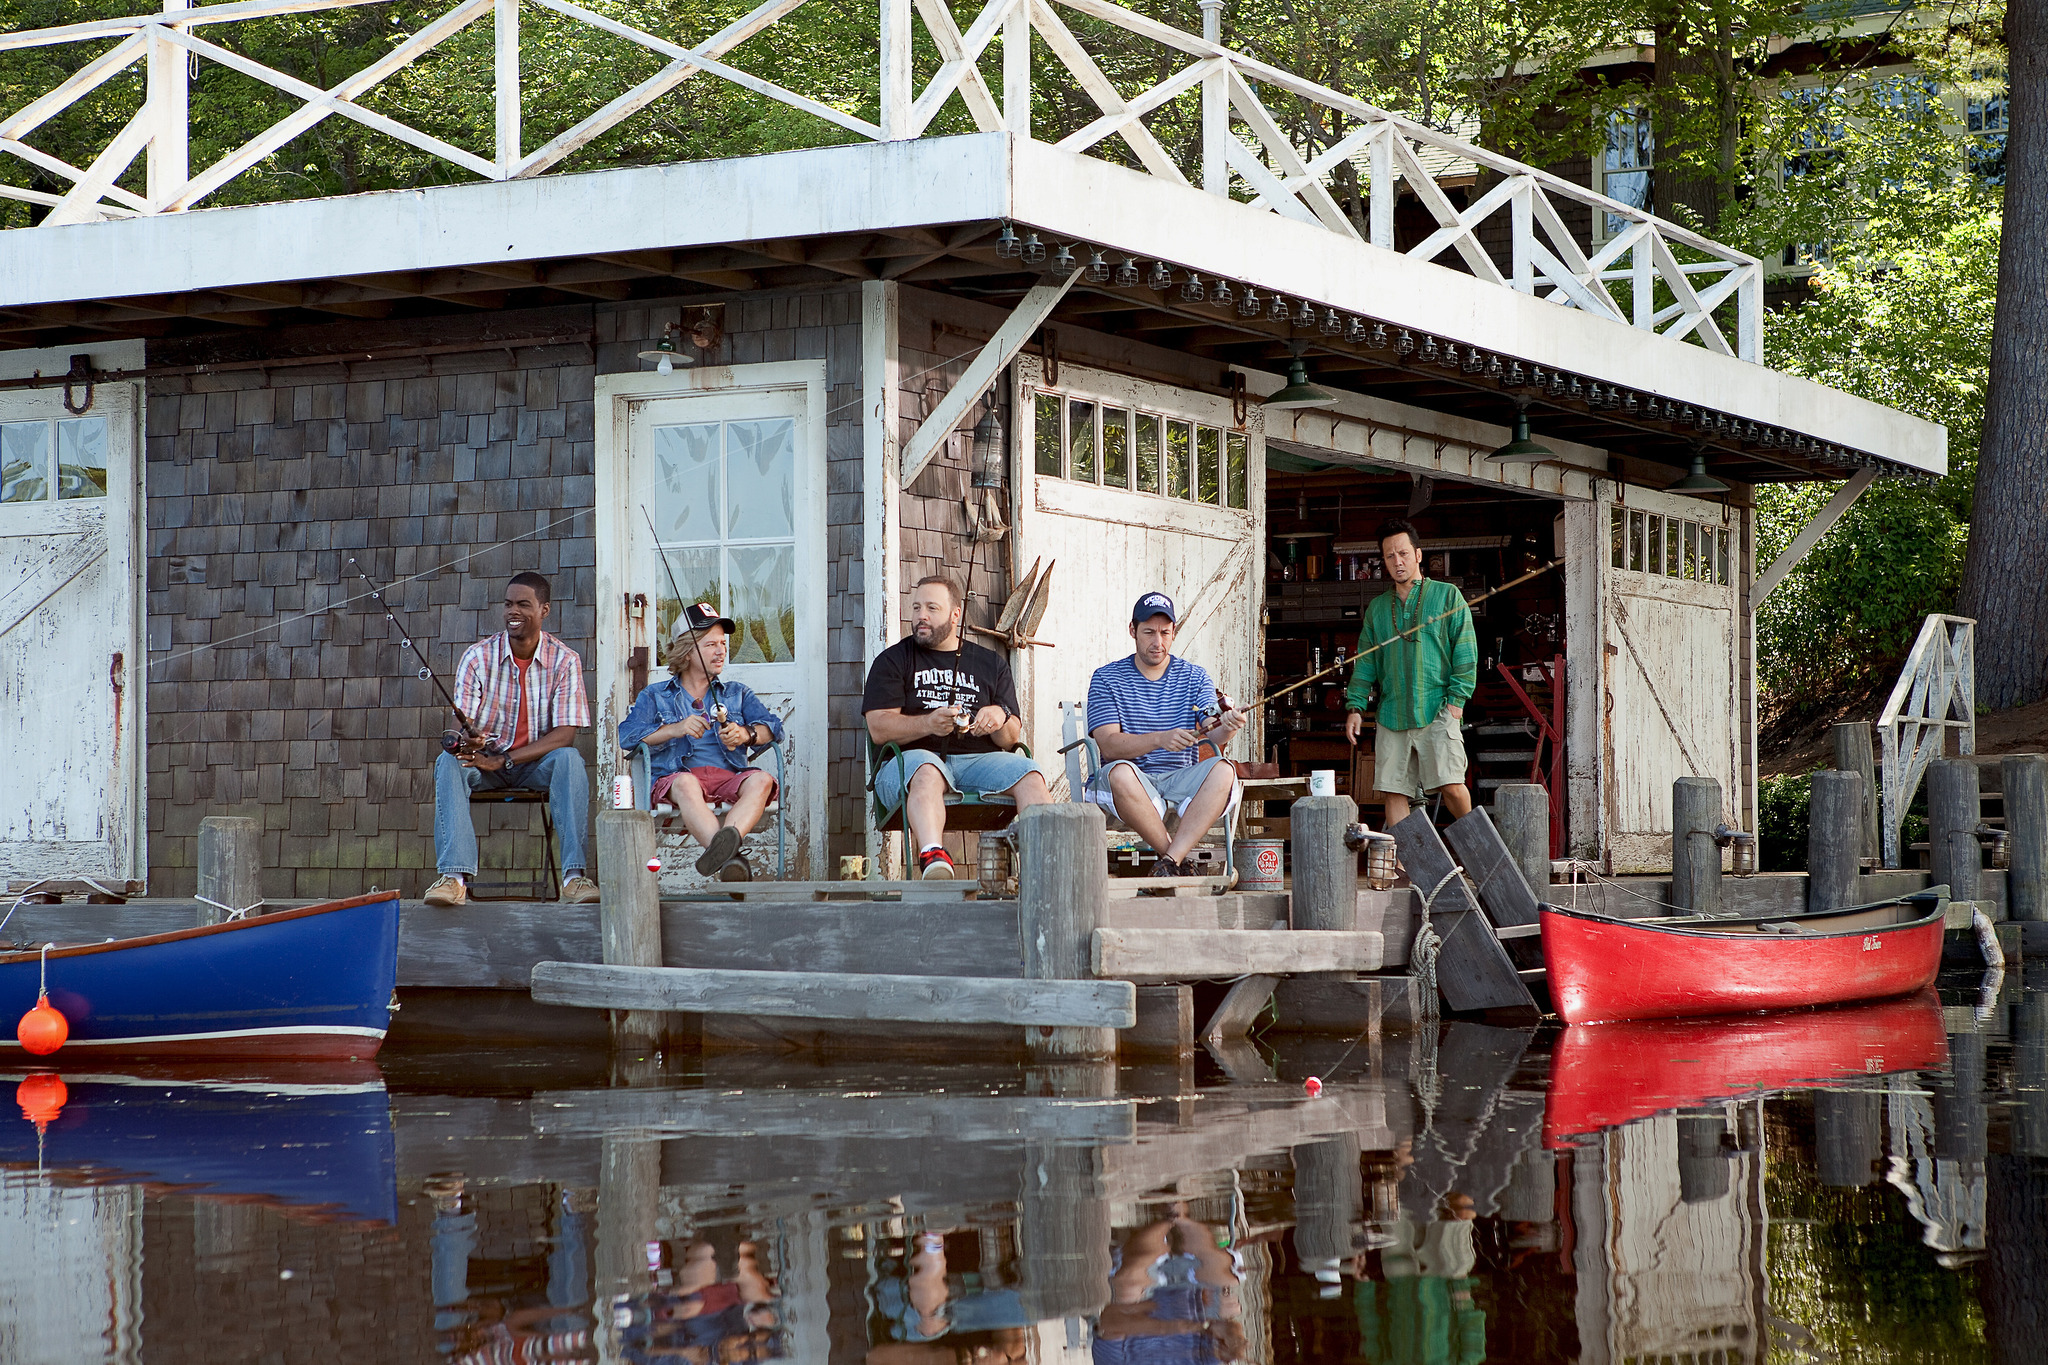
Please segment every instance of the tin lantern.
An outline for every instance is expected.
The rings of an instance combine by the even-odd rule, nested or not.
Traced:
[[[1722,823],[1712,832],[1715,844],[1731,849],[1730,875],[1741,876],[1754,876],[1758,870],[1757,842],[1755,833],[1743,831]]]
[[[979,895],[999,899],[1016,895],[1016,883],[1011,874],[1011,837],[1007,831],[982,831],[979,836],[978,851],[978,871]]]
[[[1393,887],[1398,877],[1396,862],[1396,842],[1392,836],[1382,833],[1367,831],[1364,836],[1363,847],[1365,857],[1364,878],[1369,889],[1385,890]]]
[[[1980,821],[1974,832],[1986,851],[1987,866],[1995,870],[2010,870],[2010,832]]]

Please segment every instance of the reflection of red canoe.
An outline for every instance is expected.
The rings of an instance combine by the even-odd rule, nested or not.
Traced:
[[[1932,983],[1939,967],[1945,910],[1938,895],[1922,894],[1828,913],[1746,919],[1681,918],[1631,921],[1548,905],[1541,907],[1542,942],[1552,1000],[1567,1023],[1727,1014],[1874,1000],[1912,993]]]
[[[1801,1084],[1895,1072],[1939,1069],[1948,1059],[1939,999],[1930,987],[1910,997],[1827,1009],[1715,1018],[1630,1021],[1566,1027],[1555,1046],[1545,1119],[1545,1144],[1555,1146],[1574,1134],[1589,1133],[1668,1110]]]

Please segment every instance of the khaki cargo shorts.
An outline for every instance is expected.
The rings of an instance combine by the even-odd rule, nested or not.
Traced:
[[[1381,726],[1376,729],[1374,787],[1382,793],[1402,795],[1416,801],[1443,786],[1465,782],[1468,762],[1459,722],[1445,706],[1429,725],[1407,731]]]

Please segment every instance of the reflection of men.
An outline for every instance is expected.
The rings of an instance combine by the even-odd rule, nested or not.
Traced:
[[[521,788],[547,791],[552,821],[560,841],[562,903],[596,903],[599,889],[585,875],[585,840],[588,817],[588,777],[582,757],[573,747],[577,730],[591,722],[579,655],[543,629],[551,608],[548,579],[535,572],[521,572],[510,579],[503,602],[505,631],[470,646],[458,664],[455,701],[490,741],[510,747],[494,754],[483,739],[467,741],[457,753],[442,752],[435,765],[435,841],[438,878],[423,897],[430,906],[457,906],[467,901],[466,882],[478,869],[477,840],[468,802],[470,791]]]
[[[1375,785],[1384,801],[1388,827],[1408,817],[1411,801],[1439,792],[1452,816],[1462,817],[1472,809],[1464,779],[1468,764],[1459,722],[1477,684],[1477,647],[1470,610],[1457,586],[1423,577],[1419,539],[1411,523],[1394,518],[1381,526],[1379,539],[1386,571],[1395,586],[1368,604],[1358,641],[1358,654],[1346,694],[1346,736],[1355,746],[1375,687],[1379,691],[1375,751]]]
[[[666,656],[671,678],[643,689],[618,731],[621,749],[628,752],[643,742],[650,746],[651,805],[671,804],[705,851],[695,864],[699,874],[730,881],[749,881],[752,871],[737,854],[742,838],[755,827],[776,791],[775,778],[749,764],[750,750],[781,741],[780,719],[743,683],[723,679],[734,622],[707,604],[685,605],[681,627]],[[730,804],[723,824],[710,808],[713,803]]]
[[[1220,695],[1204,669],[1170,653],[1178,623],[1173,601],[1163,592],[1148,592],[1136,600],[1130,630],[1135,646],[1133,656],[1097,668],[1091,678],[1085,707],[1091,733],[1104,766],[1088,784],[1086,798],[1111,810],[1156,851],[1153,877],[1182,876],[1181,862],[1237,797],[1236,770],[1220,756],[1222,747],[1245,722],[1241,712],[1228,708],[1210,720]],[[1178,832],[1169,838],[1163,819],[1169,802],[1179,815]],[[1213,744],[1215,756],[1199,759],[1198,744]]]
[[[1154,1362],[1183,1362],[1187,1365],[1208,1365],[1242,1359],[1247,1345],[1241,1321],[1240,1276],[1233,1253],[1220,1247],[1215,1230],[1189,1217],[1185,1205],[1176,1203],[1166,1218],[1132,1231],[1117,1252],[1116,1268],[1111,1277],[1111,1301],[1100,1313],[1090,1356],[1096,1365],[1150,1365]]]
[[[994,652],[961,640],[961,593],[949,578],[931,575],[916,583],[910,599],[911,634],[879,654],[871,665],[861,701],[868,732],[876,745],[895,743],[902,748],[902,761],[883,762],[875,774],[874,792],[887,808],[903,805],[906,824],[918,845],[918,867],[924,879],[951,879],[955,865],[943,847],[947,791],[1011,794],[1019,810],[1051,800],[1044,772],[1028,754],[1016,752],[1022,729],[1014,683],[1007,663]]]

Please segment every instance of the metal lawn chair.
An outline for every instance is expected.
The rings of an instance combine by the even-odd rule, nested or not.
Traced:
[[[1086,801],[1085,788],[1104,768],[1097,743],[1087,733],[1084,703],[1062,702],[1062,743],[1071,800]],[[1242,806],[1242,783],[1237,781],[1231,800],[1215,824],[1222,829],[1226,878],[1235,870],[1234,848],[1238,822]],[[1108,806],[1099,806],[1111,826],[1118,829],[1128,828]],[[1179,818],[1170,807],[1164,819],[1170,832],[1177,831]]]
[[[645,743],[634,747],[627,756],[633,781],[634,808],[652,813],[658,834],[688,833],[675,807],[665,804],[657,809],[651,805],[651,753]],[[765,807],[764,816],[774,816],[776,836],[776,880],[787,880],[786,851],[786,825],[783,807],[785,765],[779,744],[749,746],[748,757],[750,762],[765,750],[772,751],[777,788],[775,798]],[[732,808],[729,802],[710,803],[712,814],[722,817]]]

